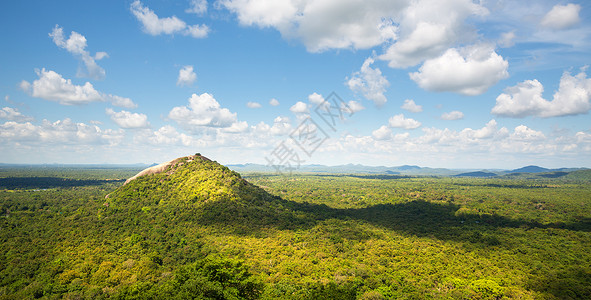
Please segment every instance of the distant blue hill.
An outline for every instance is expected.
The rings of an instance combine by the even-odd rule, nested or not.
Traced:
[[[416,170],[420,170],[421,168],[421,167],[414,165],[401,165],[403,166],[395,167],[395,168],[401,171]]]
[[[477,171],[473,172],[468,172],[455,175],[453,176],[456,177],[494,177],[498,176],[497,174],[489,172],[480,171]]]
[[[527,166],[510,171],[507,173],[539,173],[552,171],[552,170],[538,166],[530,165],[531,166]]]

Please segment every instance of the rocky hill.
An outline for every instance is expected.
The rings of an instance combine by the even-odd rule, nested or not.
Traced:
[[[127,180],[125,184],[107,196],[105,205],[112,210],[142,210],[151,214],[173,215],[177,218],[196,221],[202,224],[218,224],[223,227],[236,229],[247,226],[259,226],[272,224],[281,228],[285,228],[306,222],[305,217],[297,216],[290,207],[290,203],[270,194],[245,180],[236,172],[222,165],[203,156],[197,154],[191,156],[183,157],[155,166],[146,169]]]

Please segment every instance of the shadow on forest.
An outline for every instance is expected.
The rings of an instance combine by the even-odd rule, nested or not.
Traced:
[[[536,222],[509,218],[497,215],[455,214],[461,206],[453,204],[440,204],[423,201],[413,201],[395,204],[380,204],[364,208],[352,209],[337,209],[322,205],[303,203],[297,203],[285,200],[281,200],[289,207],[297,211],[307,212],[321,219],[334,218],[348,218],[360,220],[395,231],[403,232],[419,236],[432,236],[442,239],[455,239],[460,236],[465,229],[474,229],[480,227],[484,229],[491,229],[503,227],[514,228],[520,227],[531,228],[558,228],[579,231],[591,231],[591,218],[584,218],[576,223],[559,223],[543,224]]]
[[[111,182],[120,182],[125,180],[83,180],[55,177],[8,177],[4,178],[0,178],[0,188],[11,189],[30,189],[34,188],[41,189],[63,187],[96,186]]]
[[[460,206],[455,204],[439,204],[420,200],[394,204],[381,204],[363,208],[338,209],[322,204],[300,203],[273,196],[273,200],[267,203],[280,204],[280,208],[265,205],[251,206],[237,206],[229,201],[220,201],[204,204],[202,216],[210,216],[201,220],[209,224],[238,229],[237,233],[246,234],[254,233],[261,227],[276,227],[280,229],[295,230],[311,228],[319,222],[331,219],[344,220],[358,220],[404,234],[422,237],[431,237],[443,240],[452,240],[488,246],[500,245],[501,241],[495,236],[495,231],[499,228],[557,228],[578,231],[591,231],[591,218],[582,218],[576,223],[558,223],[542,224],[538,222],[519,219],[511,219],[503,216],[493,215],[456,214]]]
[[[460,206],[453,204],[440,204],[422,201],[416,201],[394,204],[383,204],[357,209],[338,209],[323,205],[295,202],[275,197],[268,203],[279,203],[282,209],[275,208],[261,212],[261,206],[253,207],[251,211],[230,212],[231,218],[219,218],[207,223],[229,229],[240,235],[257,235],[261,229],[271,227],[290,230],[309,229],[323,221],[332,220],[357,220],[405,235],[408,235],[460,242],[471,247],[485,248],[489,247],[520,248],[522,243],[497,230],[503,228],[522,228],[526,230],[537,228],[558,228],[579,231],[591,231],[591,218],[581,218],[578,222],[545,224],[495,215],[476,215],[472,214],[456,215]],[[587,283],[591,280],[591,271],[575,267],[568,270],[557,270],[555,274],[547,274],[535,281],[528,283],[530,289],[552,294],[559,298],[587,298],[591,293],[591,289]],[[361,241],[376,237],[364,228],[353,223],[325,227],[329,238],[336,243],[345,239]],[[208,209],[228,209],[226,201],[220,201],[205,205],[204,215],[209,214]]]

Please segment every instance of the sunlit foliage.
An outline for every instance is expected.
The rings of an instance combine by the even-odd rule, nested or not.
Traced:
[[[585,178],[493,179],[325,175],[278,176],[269,174],[249,174],[244,177],[212,161],[197,156],[183,159],[162,173],[141,177],[123,186],[119,176],[82,170],[70,170],[50,174],[31,171],[19,174],[21,185],[3,186],[0,195],[0,299],[26,298],[139,299],[423,299],[504,299],[585,299],[591,297],[591,186]],[[22,177],[38,183],[38,177],[74,180],[78,184],[41,188],[27,183]]]

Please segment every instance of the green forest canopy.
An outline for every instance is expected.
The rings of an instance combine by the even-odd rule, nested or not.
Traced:
[[[138,170],[121,175],[100,173],[105,171],[69,170],[49,176],[45,173],[21,175],[20,186],[4,186],[0,192],[0,298],[398,299],[398,298],[583,299],[591,297],[591,185],[580,178],[497,179],[449,178],[450,177],[276,176],[272,174],[248,174],[245,178],[225,167],[200,156],[183,158],[163,173],[142,177],[122,186],[122,181]],[[23,183],[23,178],[67,184],[41,188]]]

